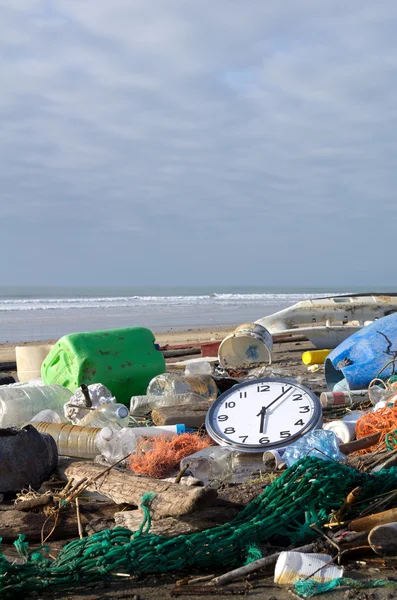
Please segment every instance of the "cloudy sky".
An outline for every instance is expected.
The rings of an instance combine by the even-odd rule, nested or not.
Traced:
[[[47,0],[0,0],[0,147],[2,284],[105,284],[212,285],[216,284],[390,286],[394,281],[397,238],[397,2],[393,0],[282,0]]]

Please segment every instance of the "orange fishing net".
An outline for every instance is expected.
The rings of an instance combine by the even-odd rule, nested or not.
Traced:
[[[360,439],[374,434],[380,432],[381,434],[379,441],[373,446],[369,448],[361,450],[355,453],[359,455],[369,453],[375,450],[386,450],[386,443],[385,439],[388,433],[393,433],[397,428],[397,400],[393,402],[393,406],[386,406],[375,411],[365,415],[358,420],[356,426],[356,438]]]
[[[171,437],[167,437],[141,438],[138,444],[137,455],[131,455],[129,461],[129,466],[134,472],[150,476],[156,478],[161,478],[166,477],[174,468],[179,468],[179,464],[182,459],[213,444],[212,440],[207,436],[194,433],[186,433]],[[143,454],[144,449],[149,445],[150,449]]]

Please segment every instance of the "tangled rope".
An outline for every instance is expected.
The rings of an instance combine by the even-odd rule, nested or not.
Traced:
[[[78,539],[65,546],[55,560],[46,559],[45,550],[29,552],[28,545],[21,536],[15,545],[25,560],[23,564],[12,563],[0,554],[0,600],[18,597],[50,588],[58,588],[91,583],[100,580],[111,580],[113,574],[120,573],[134,575],[149,573],[164,573],[195,568],[222,569],[240,566],[251,558],[253,545],[274,541],[279,545],[297,544],[314,538],[316,534],[310,526],[314,524],[320,526],[327,521],[332,511],[338,510],[351,490],[358,486],[362,487],[362,499],[367,501],[395,488],[397,484],[397,469],[393,468],[374,475],[360,472],[350,467],[313,457],[306,457],[292,466],[259,496],[254,500],[231,522],[205,531],[170,538],[147,533],[150,526],[149,496],[143,502],[145,515],[142,525],[136,533],[123,528],[102,531],[87,538]]]

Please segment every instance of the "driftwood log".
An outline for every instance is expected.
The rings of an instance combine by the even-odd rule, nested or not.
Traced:
[[[137,475],[128,470],[112,469],[95,481],[91,481],[87,487],[88,491],[96,491],[106,496],[117,504],[128,504],[136,507],[140,506],[142,496],[149,492],[157,493],[150,505],[152,518],[157,519],[180,516],[191,512],[213,501],[217,495],[215,490],[208,488],[184,486],[167,482],[144,476]],[[67,459],[61,461],[57,470],[57,474],[61,479],[68,481],[72,479],[75,483],[79,480],[85,478],[92,480],[104,472],[104,467],[90,462]]]
[[[186,427],[198,428],[204,425],[206,417],[210,404],[208,403],[204,408],[202,405],[195,407],[193,404],[188,406],[184,405],[168,407],[161,407],[152,411],[152,419],[155,425],[160,426],[169,425],[173,425],[181,423],[185,424]]]
[[[150,533],[171,537],[175,537],[181,534],[196,532],[212,528],[230,521],[240,512],[235,507],[215,506],[205,508],[197,512],[177,518],[169,517],[152,522]],[[134,531],[138,530],[142,522],[142,515],[140,511],[128,511],[118,512],[114,514],[115,523],[119,526],[125,527]]]
[[[397,521],[397,507],[389,510],[366,516],[353,520],[349,525],[349,530],[359,532],[362,531],[370,531],[375,527],[380,525],[389,524]]]
[[[1,511],[0,518],[0,536],[5,544],[13,542],[17,539],[19,534],[24,534],[28,542],[40,542],[43,529],[44,538],[50,533],[54,526],[55,522],[54,516],[49,518],[42,512],[24,512],[17,510],[12,509]],[[49,539],[56,540],[78,537],[78,528],[76,510],[72,504],[68,510],[61,511],[55,528]],[[114,504],[96,503],[80,504],[80,516],[82,525],[84,530],[100,514],[102,518],[112,518],[116,508]]]

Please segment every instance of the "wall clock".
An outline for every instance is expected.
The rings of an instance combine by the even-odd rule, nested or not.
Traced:
[[[279,448],[288,445],[310,431],[321,426],[322,418],[322,411],[320,401],[314,393],[293,380],[284,378],[265,378],[258,380],[245,382],[234,386],[218,397],[211,406],[206,417],[206,428],[208,433],[218,444],[231,446],[240,451],[251,452],[264,452],[269,449]]]

